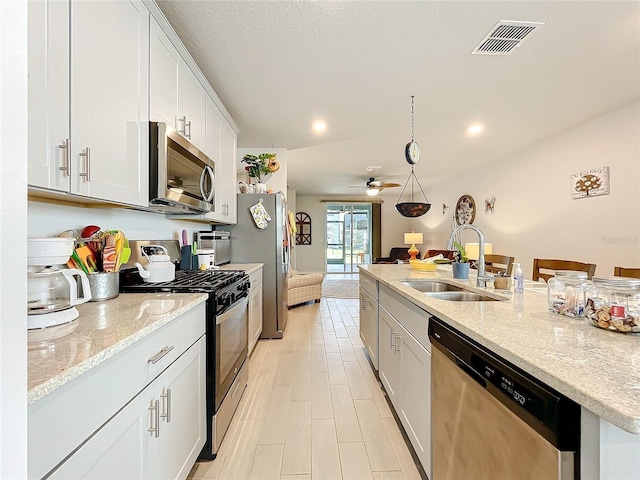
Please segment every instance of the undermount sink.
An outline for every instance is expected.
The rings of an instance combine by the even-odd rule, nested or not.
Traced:
[[[407,286],[423,292],[461,292],[464,290],[462,288],[442,282],[436,281],[402,281],[402,283]]]
[[[435,298],[443,300],[461,302],[493,301],[498,301],[498,299],[476,293],[463,291],[444,291],[442,292],[427,292],[426,295]]]
[[[419,291],[430,297],[448,301],[465,302],[492,301],[498,301],[499,299],[473,292],[467,291],[460,287],[439,281],[426,280],[422,281],[402,281],[403,284]]]

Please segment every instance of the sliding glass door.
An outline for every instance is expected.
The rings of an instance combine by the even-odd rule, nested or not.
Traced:
[[[365,203],[328,203],[326,209],[326,223],[327,241],[326,260],[328,273],[353,273],[358,271],[357,264],[371,263],[371,204]]]

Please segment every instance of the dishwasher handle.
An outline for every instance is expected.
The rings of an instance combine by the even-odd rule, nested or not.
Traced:
[[[478,372],[476,370],[461,359],[456,356],[452,353],[447,350],[447,351],[454,359],[457,366],[479,384],[486,389],[487,385],[485,378]]]

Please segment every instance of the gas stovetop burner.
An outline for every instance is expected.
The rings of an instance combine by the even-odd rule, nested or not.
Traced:
[[[137,272],[132,275],[125,275],[124,280],[121,278],[121,292],[145,291],[149,292],[154,291],[188,291],[199,290],[214,291],[226,287],[243,279],[246,275],[245,271],[219,270],[177,270],[174,280],[166,282],[150,282],[140,283],[139,278],[135,279]],[[130,281],[132,276],[135,281]]]

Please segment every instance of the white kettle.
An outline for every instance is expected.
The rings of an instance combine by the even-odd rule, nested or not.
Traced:
[[[137,262],[135,264],[142,279],[146,282],[154,283],[171,281],[175,279],[175,264],[171,262],[171,259],[165,247],[158,245],[149,245],[141,247],[142,255],[146,257],[148,261],[146,268]],[[148,255],[145,251],[146,248],[155,248],[165,253],[163,254],[154,254]]]

